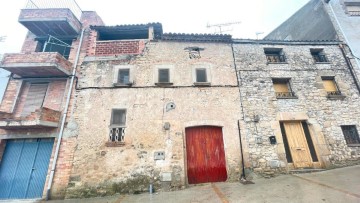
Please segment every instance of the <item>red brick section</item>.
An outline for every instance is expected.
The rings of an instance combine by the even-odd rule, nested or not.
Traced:
[[[15,104],[18,91],[18,88],[20,88],[21,82],[22,81],[16,80],[9,80],[6,91],[5,91],[2,102],[0,108],[0,112],[11,113],[12,113],[12,109],[14,104]]]
[[[134,41],[98,41],[96,42],[96,46],[95,55],[98,56],[107,56],[121,54],[139,54],[140,52],[140,41]]]
[[[44,100],[43,107],[44,107],[55,110],[60,111],[62,102],[65,95],[66,82],[68,81],[64,80],[59,80],[57,81],[52,81],[49,84],[48,90],[46,96]]]
[[[29,31],[24,41],[21,51],[21,53],[29,53],[33,52],[42,51],[39,42],[35,40],[35,38],[36,36],[30,32]]]
[[[51,191],[51,196],[50,194],[51,199],[63,199],[65,196],[66,189],[68,185],[69,181],[70,174],[71,174],[73,158],[74,158],[74,153],[76,145],[76,139],[77,138],[74,137],[70,138],[63,138],[61,142],[56,168]],[[52,164],[56,147],[57,140],[55,139],[52,156],[50,160],[50,163],[48,172],[47,179],[44,189],[43,197],[45,197],[48,183],[48,179],[49,177]]]
[[[91,25],[94,26],[101,26],[105,25],[103,21],[98,15],[95,11],[83,11],[83,13],[81,17],[81,20],[83,27],[87,28],[88,27]]]

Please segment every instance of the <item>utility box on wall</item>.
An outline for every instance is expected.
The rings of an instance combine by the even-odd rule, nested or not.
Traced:
[[[158,152],[154,152],[154,160],[165,160],[165,152],[163,151],[156,151]]]

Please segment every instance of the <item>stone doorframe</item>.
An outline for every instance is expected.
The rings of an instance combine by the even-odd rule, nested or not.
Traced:
[[[280,121],[306,121],[308,125],[310,133],[319,162],[314,162],[314,168],[325,168],[330,165],[329,158],[330,152],[327,145],[322,129],[315,119],[311,119],[307,116],[306,112],[279,112],[276,116],[276,121],[271,122],[271,127],[273,130],[276,137],[277,142],[277,146],[276,150],[280,160],[287,164],[287,170],[295,168],[292,163],[287,163],[286,154],[282,135],[280,125]]]

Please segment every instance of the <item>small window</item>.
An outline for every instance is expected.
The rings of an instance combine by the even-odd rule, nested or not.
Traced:
[[[337,83],[336,85],[335,78],[333,77],[322,77],[323,82],[325,90],[326,90],[328,96],[341,96],[342,94],[338,88]]]
[[[345,126],[341,126],[343,133],[344,136],[347,144],[349,145],[354,144],[360,144],[360,140],[359,135],[358,133],[355,125],[343,125]]]
[[[169,83],[170,81],[169,69],[158,69],[158,77],[159,81],[157,82],[162,83]]]
[[[328,61],[322,49],[311,49],[310,51],[315,63],[324,63],[328,62]]]
[[[281,78],[277,79],[273,79],[273,85],[275,92],[277,98],[296,98],[295,94],[294,93],[291,88],[290,83],[290,79],[284,78]]]
[[[207,78],[206,69],[204,68],[200,68],[202,69],[196,69],[196,82],[207,82]]]
[[[111,122],[111,126],[125,126],[126,120],[126,110],[124,109],[113,109],[112,111]]]
[[[117,79],[118,84],[124,85],[128,85],[130,82],[130,77],[129,79],[130,74],[130,70],[128,69],[119,69],[118,74],[118,81]]]
[[[278,48],[266,48],[264,50],[267,60],[268,63],[285,63],[286,61],[286,59],[283,50]]]

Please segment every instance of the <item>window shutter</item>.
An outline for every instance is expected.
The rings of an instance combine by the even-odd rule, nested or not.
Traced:
[[[275,83],[273,84],[275,92],[279,93],[280,92],[289,92],[289,89],[287,83]]]
[[[23,110],[21,114],[22,117],[29,115],[36,110],[42,107],[43,102],[45,97],[48,86],[48,83],[43,83],[41,84],[31,84],[27,95]]]
[[[329,92],[333,92],[337,91],[336,85],[334,80],[323,80],[324,86],[326,91]]]
[[[206,69],[196,69],[196,82],[207,82]]]
[[[170,82],[169,77],[169,69],[159,69],[158,71],[159,75],[158,82],[163,83],[161,82],[166,83]]]

